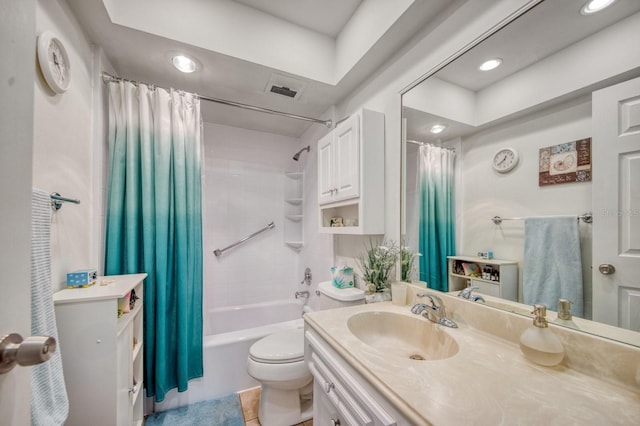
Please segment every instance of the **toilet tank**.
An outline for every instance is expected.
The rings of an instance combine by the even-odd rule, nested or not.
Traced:
[[[318,288],[320,294],[318,306],[318,310],[322,310],[357,305],[365,303],[364,292],[363,290],[353,287],[340,289],[332,285],[332,281],[320,282]]]

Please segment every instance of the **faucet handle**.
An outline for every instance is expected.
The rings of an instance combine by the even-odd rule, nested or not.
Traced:
[[[477,290],[480,288],[477,286],[469,286],[459,292],[457,296],[466,299],[470,299],[470,298],[472,294],[473,290]]]
[[[431,303],[431,307],[437,310],[439,310],[444,307],[444,305],[442,299],[438,296],[433,294],[427,293],[419,293],[415,296],[420,297],[425,297],[429,298]]]

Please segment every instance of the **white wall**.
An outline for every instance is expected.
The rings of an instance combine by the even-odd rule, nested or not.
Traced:
[[[462,144],[464,162],[462,191],[463,195],[461,242],[458,253],[462,255],[474,255],[479,251],[493,250],[495,258],[519,261],[519,297],[522,301],[522,274],[524,251],[524,221],[504,221],[500,227],[494,225],[490,219],[497,215],[503,217],[518,217],[548,215],[582,214],[591,210],[591,182],[570,183],[538,187],[538,167],[539,149],[550,146],[591,137],[591,101],[587,97],[482,131],[464,140]],[[591,305],[591,225],[580,223],[586,307]],[[513,147],[518,151],[520,162],[509,174],[501,174],[492,170],[491,161],[495,152],[502,147]],[[590,312],[585,312],[585,317],[590,317]]]
[[[0,62],[0,147],[0,244],[0,270],[4,271],[0,285],[0,329],[3,335],[14,332],[29,337],[31,328],[30,271],[31,237],[31,173],[33,126],[33,91],[35,44],[35,16],[36,4],[34,0],[11,0],[0,2],[0,51],[7,60]],[[18,424],[25,425],[30,423],[30,368],[19,367],[0,375],[0,410],[3,424]]]
[[[204,123],[204,160],[203,220],[204,238],[204,307],[210,308],[281,299],[291,299],[301,278],[297,273],[298,253],[284,244],[285,217],[285,171],[297,170],[298,164],[292,158],[300,143],[298,139],[210,123]],[[261,234],[239,246],[225,252],[219,257],[213,256],[213,250],[225,247],[264,227],[273,220],[276,227]]]
[[[36,73],[34,100],[34,129],[33,186],[48,192],[58,192],[64,196],[82,200],[80,205],[66,204],[52,216],[52,278],[54,291],[65,287],[66,273],[77,269],[98,268],[101,263],[94,243],[97,239],[95,223],[97,212],[93,205],[94,197],[102,195],[94,193],[95,170],[102,170],[104,163],[103,158],[94,156],[94,145],[103,143],[96,139],[93,128],[95,107],[93,89],[94,84],[92,47],[64,1],[39,0],[36,12],[36,30],[38,34],[46,30],[53,31],[65,44],[71,62],[71,81],[69,89],[62,95],[56,94],[47,86],[40,72]]]

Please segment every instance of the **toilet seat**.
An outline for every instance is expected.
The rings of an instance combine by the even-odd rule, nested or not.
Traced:
[[[298,362],[304,360],[304,329],[298,329],[283,331],[272,334],[261,339],[251,346],[249,352],[249,357],[256,362],[270,364],[286,364]]]

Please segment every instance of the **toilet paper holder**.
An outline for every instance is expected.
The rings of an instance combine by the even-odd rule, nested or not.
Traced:
[[[30,366],[42,363],[47,361],[52,357],[56,350],[57,344],[55,338],[48,336],[31,336],[23,339],[21,335],[16,333],[0,336],[0,374],[6,373],[13,369],[16,365],[26,366]]]

